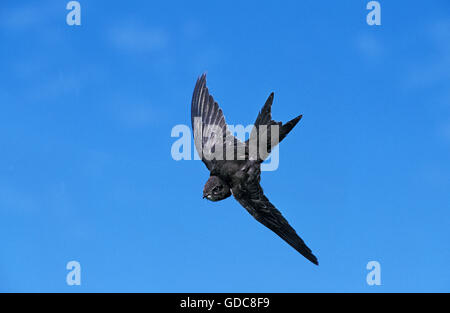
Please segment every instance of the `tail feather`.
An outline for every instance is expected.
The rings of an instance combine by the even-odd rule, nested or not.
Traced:
[[[260,129],[266,129],[267,135],[267,154],[261,155],[260,154],[259,158],[262,163],[269,155],[272,149],[274,147],[284,139],[287,135],[295,126],[299,122],[303,115],[298,116],[286,123],[278,122],[272,119],[271,111],[274,95],[273,91],[269,96],[260,112],[259,113],[256,120],[254,124],[255,130],[260,131]],[[278,139],[273,147],[271,142],[271,125],[279,125],[279,135]],[[249,145],[249,139],[247,142],[247,148]],[[261,128],[260,126],[268,126],[264,128]],[[257,143],[259,140],[257,138]],[[256,135],[256,133],[253,134]]]
[[[287,135],[296,125],[300,120],[302,117],[302,115],[300,115],[296,117],[280,127],[279,143],[280,142],[281,142]]]

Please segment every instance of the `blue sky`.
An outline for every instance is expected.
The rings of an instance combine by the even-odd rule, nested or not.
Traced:
[[[367,1],[191,1],[141,2],[81,1],[81,26],[66,25],[66,1],[1,1],[0,8],[0,252],[0,291],[63,292],[382,292],[450,291],[450,193],[450,4],[446,1],[381,1],[381,26],[366,25]],[[318,257],[321,265],[317,268],[256,221],[232,198],[215,204],[202,199],[202,188],[209,175],[201,161],[174,161],[170,155],[172,126],[190,123],[190,101],[196,78],[206,70],[211,93],[223,108],[228,123],[251,124],[271,91],[275,91],[273,118],[284,121],[302,113],[304,118],[280,146],[280,165],[277,171],[263,173],[261,184],[270,200],[277,206]],[[81,262],[81,286],[66,285],[66,263],[73,260]],[[366,285],[366,264],[373,259],[381,264],[381,286]]]

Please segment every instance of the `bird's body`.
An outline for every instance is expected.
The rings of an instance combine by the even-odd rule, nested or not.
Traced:
[[[271,120],[271,108],[273,100],[273,92],[269,97],[254,123],[254,129],[247,142],[241,142],[230,133],[226,124],[222,111],[209,93],[206,84],[206,76],[202,75],[198,80],[193,95],[191,110],[192,125],[194,130],[194,141],[198,152],[202,156],[202,160],[210,171],[210,177],[205,185],[202,196],[212,201],[220,201],[233,194],[234,198],[258,221],[273,231],[284,240],[314,264],[318,264],[317,259],[279,211],[273,206],[264,194],[260,184],[261,164],[268,156],[275,145],[282,141],[303,116],[298,116],[285,124]],[[268,138],[266,142],[262,141],[264,149],[260,149],[261,139],[264,135]],[[251,151],[257,151],[256,155]],[[274,142],[270,138],[275,138]]]

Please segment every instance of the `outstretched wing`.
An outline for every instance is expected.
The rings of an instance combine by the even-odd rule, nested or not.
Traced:
[[[313,255],[311,250],[298,235],[295,230],[291,227],[286,219],[282,216],[281,212],[277,210],[264,194],[259,182],[256,180],[243,186],[241,185],[237,186],[233,189],[233,193],[237,201],[258,221],[270,229],[300,253],[314,264],[318,265],[317,257]]]
[[[206,74],[203,74],[197,81],[194,91],[191,106],[191,119],[194,136],[194,140],[197,152],[210,171],[215,163],[219,160],[229,159],[230,154],[227,155],[227,150],[233,152],[233,159],[245,159],[245,144],[238,140],[228,129],[223,113],[218,104],[209,93],[206,83]]]

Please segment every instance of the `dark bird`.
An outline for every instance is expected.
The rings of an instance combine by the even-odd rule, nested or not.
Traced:
[[[204,73],[197,81],[193,95],[191,107],[191,117],[196,149],[210,172],[210,176],[204,187],[203,197],[211,201],[219,201],[229,197],[232,193],[235,198],[255,219],[274,232],[311,262],[318,265],[318,261],[316,257],[288,222],[263,193],[263,189],[260,185],[260,165],[268,156],[274,146],[283,140],[299,121],[303,115],[298,116],[285,124],[272,120],[271,110],[274,94],[271,93],[257,117],[249,139],[243,142],[234,136],[227,125],[221,109],[210,94],[206,85],[206,77]],[[261,146],[267,149],[260,149]]]

